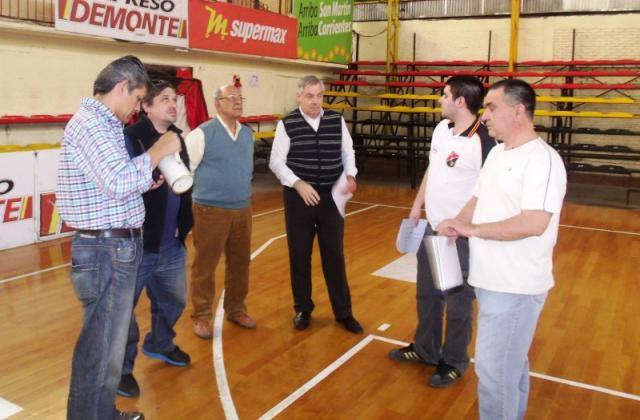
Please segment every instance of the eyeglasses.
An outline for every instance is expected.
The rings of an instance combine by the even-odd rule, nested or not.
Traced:
[[[246,98],[240,95],[234,95],[232,94],[227,96],[216,98],[219,100],[227,99],[233,102],[243,102],[245,99]]]

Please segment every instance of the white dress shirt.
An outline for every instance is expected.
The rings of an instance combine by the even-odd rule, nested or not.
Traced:
[[[299,179],[286,164],[288,154],[290,147],[290,139],[286,132],[283,122],[279,121],[277,124],[269,162],[269,167],[284,186],[292,187]],[[355,156],[353,148],[353,140],[346,126],[345,120],[341,116],[342,136],[342,161],[345,174],[355,178],[357,171],[355,163]],[[307,115],[299,108],[300,112],[307,123],[317,132],[324,109],[317,118],[312,118]]]

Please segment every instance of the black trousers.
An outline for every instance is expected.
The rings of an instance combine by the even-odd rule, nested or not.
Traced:
[[[424,242],[421,243],[417,256],[417,302],[418,324],[415,335],[414,349],[425,360],[432,363],[436,363],[441,359],[458,369],[463,374],[470,363],[467,349],[472,337],[473,319],[473,300],[475,296],[473,288],[467,284],[469,265],[469,246],[467,238],[458,238],[456,244],[464,280],[463,289],[443,297],[434,287],[431,269]],[[429,225],[425,232],[425,236],[435,234]],[[446,327],[446,334],[442,333]]]
[[[311,260],[314,239],[317,233],[321,257],[323,271],[335,319],[341,319],[352,315],[350,292],[345,269],[343,239],[344,231],[344,220],[337,209],[330,192],[326,193],[320,193],[320,203],[316,206],[307,206],[297,192],[291,188],[284,188],[284,201],[285,217],[289,254],[291,283],[294,301],[294,308],[296,312],[312,312],[314,308],[312,297]]]

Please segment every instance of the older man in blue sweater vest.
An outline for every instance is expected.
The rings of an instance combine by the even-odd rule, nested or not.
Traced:
[[[215,96],[216,117],[197,128],[186,137],[186,144],[194,176],[193,203],[194,226],[193,237],[195,252],[191,276],[191,295],[193,307],[194,334],[207,340],[212,337],[212,307],[215,290],[215,270],[223,250],[226,258],[224,309],[228,320],[248,329],[256,328],[256,323],[246,312],[245,299],[248,291],[251,231],[251,182],[253,170],[253,142],[251,130],[237,121],[243,111],[243,98],[239,89],[232,85],[217,88]]]

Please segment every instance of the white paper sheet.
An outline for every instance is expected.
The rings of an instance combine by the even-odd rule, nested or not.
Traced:
[[[404,253],[417,253],[421,242],[424,236],[424,233],[427,226],[427,219],[419,219],[417,227],[412,219],[403,219],[401,223],[396,242],[396,247],[399,252]]]
[[[332,188],[332,196],[338,210],[344,219],[345,213],[346,205],[349,200],[353,197],[353,193],[348,191],[348,183],[346,174],[343,172],[338,180],[334,184]]]

